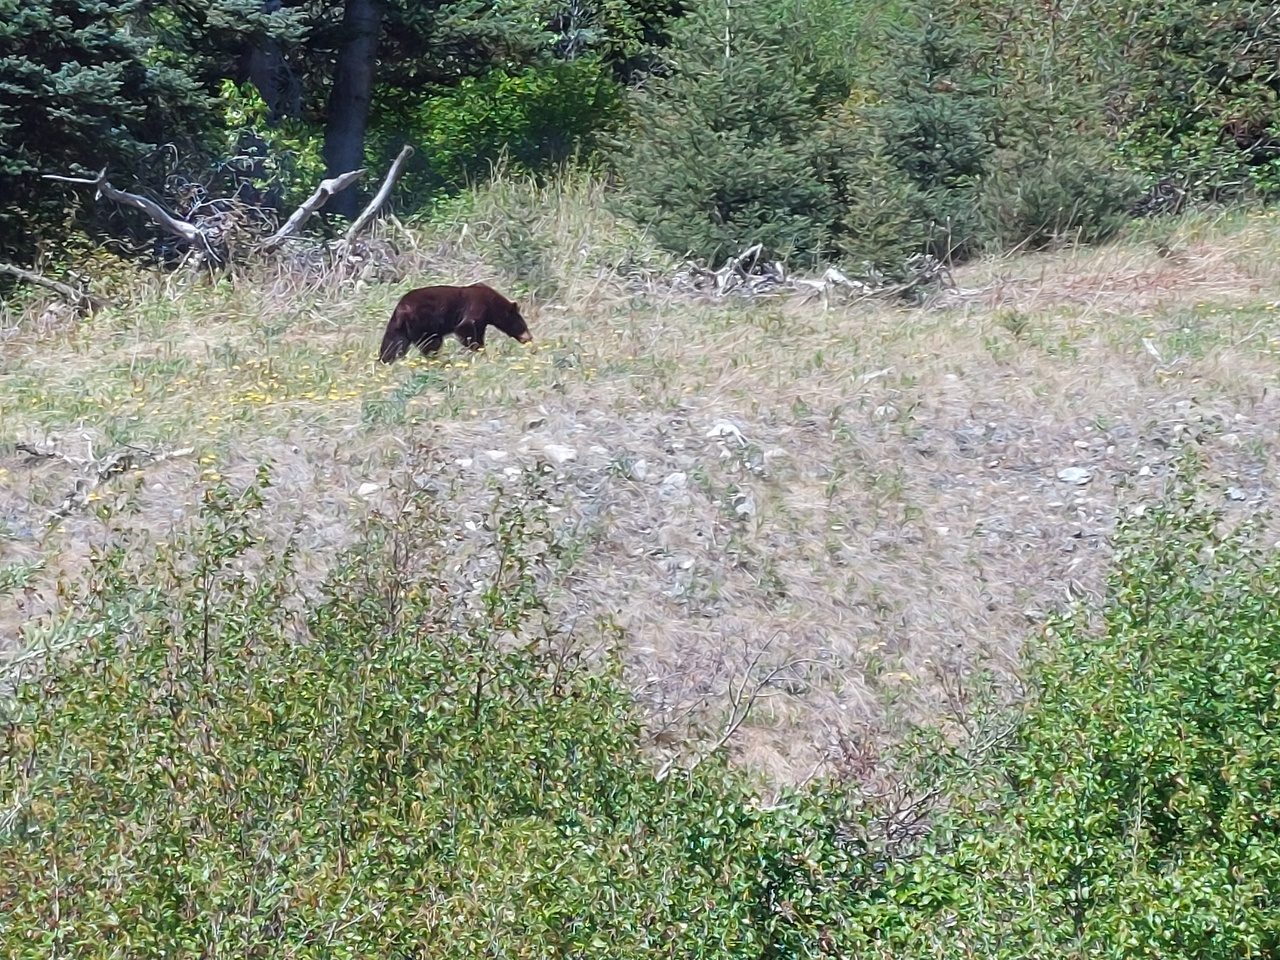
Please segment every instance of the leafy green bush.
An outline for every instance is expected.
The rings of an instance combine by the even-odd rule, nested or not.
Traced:
[[[259,536],[266,473],[247,490],[210,489],[198,528],[160,546],[118,538],[95,552],[90,589],[74,598],[49,639],[62,652],[5,694],[0,769],[0,952],[9,957],[395,956],[755,957],[812,955],[823,938],[853,935],[841,915],[859,905],[860,861],[843,851],[816,805],[800,817],[791,802],[766,812],[718,759],[659,781],[640,749],[632,702],[610,667],[585,665],[565,640],[541,625],[540,580],[572,560],[574,547],[548,521],[538,481],[496,492],[486,549],[470,554],[462,526],[420,491],[393,520],[376,521],[314,596],[297,581],[292,547],[275,550]]]
[[[119,534],[95,552],[90,585],[49,629],[47,662],[0,685],[0,950],[8,957],[388,956],[761,957],[1273,957],[1280,948],[1280,726],[1280,555],[1248,525],[1229,530],[1190,485],[1168,504],[1121,523],[1105,608],[1054,618],[1033,662],[1038,697],[1019,714],[966,725],[973,738],[959,750],[928,734],[900,750],[894,803],[859,788],[859,771],[786,794],[765,809],[719,755],[660,780],[639,747],[640,724],[612,661],[590,665],[551,627],[542,601],[549,579],[570,570],[580,546],[547,520],[548,493],[536,474],[495,493],[476,538],[441,497],[419,490],[373,521],[317,592],[298,580],[292,545],[277,550],[259,535],[267,473],[246,490],[209,489],[199,526],[163,545]]]
[[[965,878],[917,933],[920,943],[942,935],[953,944],[947,954],[1004,957],[1271,957],[1280,949],[1280,911],[1274,879],[1280,874],[1280,731],[1276,723],[1280,667],[1280,557],[1249,524],[1228,529],[1189,483],[1169,503],[1119,525],[1115,568],[1100,619],[1087,610],[1054,621],[1037,659],[1038,698],[1019,727],[1008,751],[991,769],[993,789],[984,812],[955,824],[956,847],[920,869],[931,880],[918,891],[937,895],[948,876]]]
[[[325,164],[322,154],[322,130],[304,121],[290,117],[270,119],[270,109],[261,94],[249,83],[238,85],[230,79],[222,81],[219,92],[219,103],[226,132],[225,153],[230,158],[223,163],[236,180],[250,183],[255,189],[277,200],[282,209],[290,212],[307,199],[324,176]]]
[[[502,163],[517,171],[543,172],[579,153],[588,156],[596,147],[598,137],[621,120],[621,88],[597,57],[585,56],[571,61],[549,60],[536,65],[496,69],[431,92],[384,90],[377,101],[369,146],[370,153],[394,155],[406,139],[419,149],[404,187],[415,196],[423,197],[488,179],[494,166]]]
[[[1098,5],[1103,37],[1116,34],[1124,37],[1122,87],[1117,93],[1116,109],[1121,119],[1119,142],[1127,157],[1153,179],[1172,175],[1196,196],[1232,197],[1253,189],[1269,195],[1280,189],[1280,96],[1274,66],[1280,56],[1280,27],[1273,5],[1252,0],[1227,0],[1215,4],[1179,0],[1157,5],[1138,3]]]

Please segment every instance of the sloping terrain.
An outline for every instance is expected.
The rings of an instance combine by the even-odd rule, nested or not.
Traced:
[[[294,533],[315,570],[354,535],[362,515],[390,504],[398,476],[437,485],[454,505],[461,549],[484,512],[493,478],[515,491],[524,469],[540,471],[558,515],[582,547],[576,563],[547,588],[562,628],[596,644],[602,618],[621,626],[626,664],[660,745],[698,735],[714,741],[751,698],[752,713],[731,744],[769,778],[799,780],[865,736],[962,712],[971,676],[990,669],[1016,697],[1017,652],[1047,611],[1075,596],[1097,596],[1116,512],[1157,495],[1173,463],[1190,447],[1206,457],[1229,511],[1268,506],[1275,483],[1280,220],[1264,215],[1187,219],[1101,249],[1070,250],[974,263],[955,272],[955,285],[921,308],[781,296],[711,301],[672,291],[657,260],[607,219],[596,196],[572,192],[531,198],[514,242],[501,192],[453,222],[410,233],[389,227],[392,275],[339,282],[299,271],[216,281],[179,275],[142,280],[130,299],[79,323],[33,308],[0,319],[0,648],[17,654],[34,640],[60,577],[74,578],[104,527],[91,508],[109,502],[132,529],[157,536],[188,519],[211,478],[247,482],[261,462],[272,465],[274,537]],[[526,312],[537,343],[527,348],[496,334],[482,356],[448,342],[438,359],[379,366],[375,351],[392,304],[411,285],[484,280],[512,291],[536,274],[540,295]],[[111,462],[121,466],[88,493],[86,507],[49,522],[75,485]],[[127,450],[174,454],[152,464],[112,459]],[[18,445],[67,457],[34,458]]]

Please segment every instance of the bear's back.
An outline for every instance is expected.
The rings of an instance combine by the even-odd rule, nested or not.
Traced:
[[[507,302],[498,292],[482,283],[473,283],[464,287],[454,287],[448,284],[441,284],[434,287],[420,287],[405,294],[396,306],[396,314],[411,314],[421,321],[430,320],[450,330],[468,316],[473,317],[489,314],[505,306]]]

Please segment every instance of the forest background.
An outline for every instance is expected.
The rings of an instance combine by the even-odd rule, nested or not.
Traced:
[[[1,256],[25,266],[82,236],[138,234],[137,217],[88,204],[45,174],[95,176],[99,171],[186,214],[200,204],[229,198],[274,211],[291,210],[325,177],[364,167],[382,171],[406,142],[417,150],[394,201],[402,216],[429,211],[440,199],[490,175],[496,162],[548,176],[571,159],[609,178],[611,199],[672,254],[716,261],[752,243],[795,265],[837,261],[866,270],[897,271],[906,257],[925,249],[953,263],[983,250],[1107,238],[1135,211],[1179,209],[1189,201],[1267,196],[1276,187],[1280,150],[1275,131],[1277,24],[1264,3],[914,3],[628,0],[313,4],[224,0],[212,3],[37,3],[6,0],[0,57]],[[337,194],[327,214],[354,217],[362,199],[358,185]]]

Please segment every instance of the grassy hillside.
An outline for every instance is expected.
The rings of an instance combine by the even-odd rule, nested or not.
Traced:
[[[371,512],[393,508],[399,481],[435,486],[456,503],[459,557],[487,507],[489,482],[542,468],[556,518],[580,548],[545,591],[559,630],[590,647],[605,640],[604,620],[621,626],[628,673],[660,752],[693,737],[714,743],[755,691],[752,715],[730,744],[743,762],[775,781],[800,781],[865,736],[962,714],[971,676],[989,669],[1015,697],[1018,651],[1045,615],[1072,595],[1097,595],[1117,509],[1155,494],[1185,446],[1206,454],[1228,510],[1247,511],[1269,501],[1276,444],[1280,222],[1273,215],[1228,213],[1136,228],[1116,246],[983,261],[956,272],[956,286],[919,309],[871,301],[840,304],[788,295],[756,300],[696,298],[671,286],[672,265],[607,216],[597,187],[581,183],[546,193],[505,182],[424,227],[385,226],[381,238],[398,251],[369,275],[339,281],[300,269],[238,278],[146,277],[109,309],[79,323],[33,303],[0,315],[0,649],[15,656],[37,641],[61,580],[77,577],[104,523],[94,508],[112,506],[115,525],[159,535],[190,518],[205,486],[221,478],[242,485],[269,462],[271,537],[296,535],[305,568],[319,572]],[[437,359],[379,366],[375,350],[394,300],[412,285],[486,280],[522,300],[537,343],[527,348],[497,335],[480,357],[450,341]],[[48,521],[77,483],[131,448],[179,454],[107,476],[67,517]],[[31,458],[18,443],[65,457]]]

